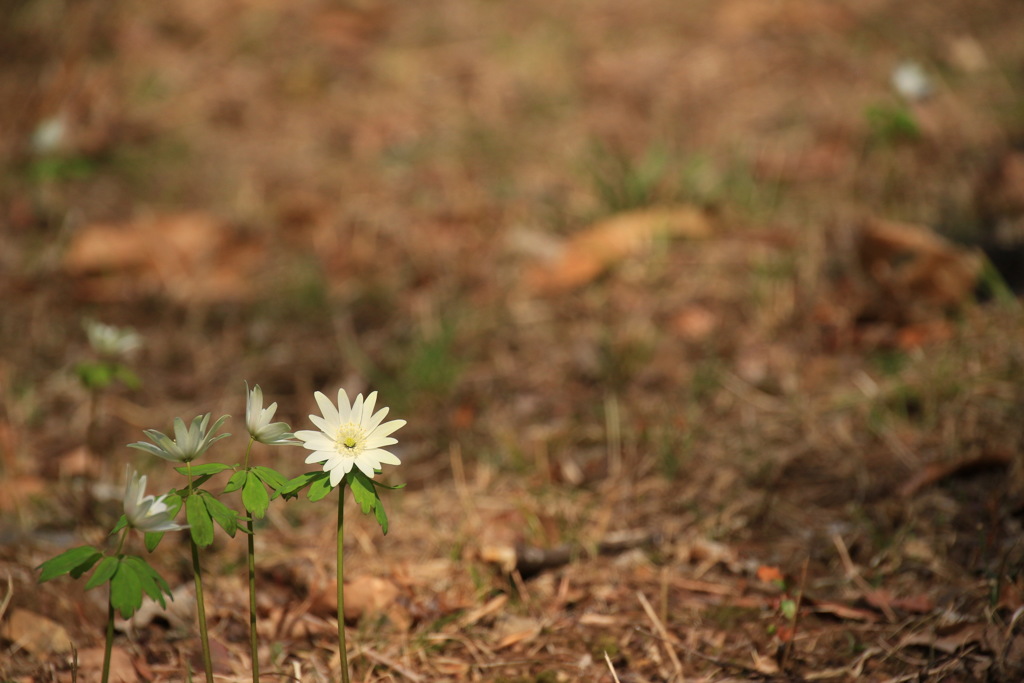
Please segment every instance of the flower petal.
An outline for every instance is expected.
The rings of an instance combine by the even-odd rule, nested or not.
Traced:
[[[373,411],[377,399],[378,393],[377,391],[372,391],[365,399],[363,403],[363,408],[358,420],[352,420],[359,424],[368,431],[370,431],[369,424],[373,417]]]
[[[336,406],[332,404],[329,398],[321,392],[316,392],[314,396],[323,416],[329,423],[333,422],[337,422],[340,420],[338,410]]]
[[[342,388],[340,388],[338,394],[338,414],[339,416],[338,425],[349,421],[351,413],[351,409],[349,399],[346,391]]]

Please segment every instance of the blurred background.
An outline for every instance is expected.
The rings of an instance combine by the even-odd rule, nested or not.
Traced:
[[[648,529],[661,541],[618,574],[628,586],[713,568],[733,588],[761,564],[795,575],[806,558],[815,577],[848,577],[852,561],[896,594],[930,596],[924,611],[881,609],[891,627],[953,608],[936,577],[974,602],[956,607],[987,625],[1019,606],[1017,530],[1022,410],[1022,317],[1014,292],[1024,278],[1024,6],[1011,0],[910,4],[878,0],[606,0],[244,1],[23,0],[0,5],[0,297],[0,555],[25,592],[38,562],[117,520],[123,465],[141,457],[123,445],[201,413],[232,414],[227,430],[244,435],[244,382],[260,385],[294,429],[307,429],[315,390],[380,391],[380,402],[410,424],[397,435],[403,465],[386,476],[410,488],[388,497],[394,529],[386,541],[366,531],[354,552],[391,558],[374,571],[401,585],[408,614],[377,622],[363,635],[423,676],[490,677],[454,645],[435,645],[454,668],[448,673],[410,644],[444,617],[509,589],[482,546],[593,544],[622,529]],[[667,680],[642,648],[611,623],[581,644],[554,631],[506,646],[518,676],[573,670],[568,680],[608,673],[594,643],[617,643],[616,664],[645,680]],[[770,647],[775,632],[743,633],[684,599],[688,589],[663,579],[667,625],[698,622],[723,635],[715,653]],[[142,339],[122,375],[91,377],[86,319],[135,329]],[[299,504],[271,525],[292,554],[316,544],[315,512]],[[300,451],[268,448],[262,456],[290,476],[305,471]],[[447,557],[445,588],[395,566],[423,566]],[[466,637],[502,643],[501,620],[464,625]],[[7,675],[28,673],[51,653],[20,649]],[[51,615],[69,613],[68,584],[46,586]],[[639,610],[630,592],[602,600],[603,610],[626,616]],[[274,581],[308,596],[307,569],[274,574]],[[607,581],[609,566],[584,562],[575,581]],[[172,487],[175,474],[146,461],[153,482]],[[295,634],[282,638],[281,661],[306,647]],[[100,640],[87,621],[67,619],[85,643]],[[556,619],[526,600],[517,618]],[[226,575],[240,548],[217,548]],[[819,672],[826,665],[808,650],[799,664]],[[78,592],[79,615],[102,608]],[[822,591],[852,599],[839,578]],[[223,641],[238,651],[224,615]],[[754,621],[778,617],[760,605]]]

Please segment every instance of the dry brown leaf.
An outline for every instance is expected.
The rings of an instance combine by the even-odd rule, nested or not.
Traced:
[[[71,638],[62,625],[48,618],[25,609],[15,607],[0,626],[3,637],[12,642],[14,648],[23,649],[33,656],[45,659],[50,655],[70,653],[72,647]]]
[[[785,578],[779,568],[774,566],[760,565],[756,572],[757,578],[764,583],[774,583],[785,584]]]
[[[431,666],[439,673],[445,676],[455,677],[456,679],[463,680],[467,679],[471,669],[470,662],[452,657],[444,657],[432,656],[429,661]]]
[[[61,455],[58,460],[58,472],[61,477],[79,477],[94,478],[101,468],[101,460],[84,445],[75,448]]]
[[[886,607],[900,610],[911,613],[924,614],[930,612],[934,609],[934,601],[928,596],[922,595],[900,598],[893,596],[891,592],[883,589],[877,589],[863,593],[864,600],[870,605],[885,611]]]
[[[932,463],[925,466],[916,473],[898,489],[898,496],[905,498],[912,497],[921,491],[949,477],[959,475],[965,475],[984,470],[1003,468],[1010,466],[1013,461],[1013,455],[1007,452],[990,451],[969,459],[948,463]]]
[[[391,579],[372,576],[360,576],[346,582],[344,588],[344,615],[347,622],[357,621],[367,614],[382,612],[395,601],[401,591]],[[327,585],[317,604],[313,604],[312,611],[319,614],[334,614],[337,610],[337,599],[336,582],[332,581]]]
[[[951,339],[955,331],[952,323],[945,319],[934,319],[905,326],[899,329],[896,338],[896,344],[900,349],[908,351],[939,342]]]
[[[703,210],[691,206],[674,207],[637,210],[618,214],[599,222],[569,238],[564,245],[560,257],[553,262],[536,268],[528,274],[528,284],[533,291],[554,292],[569,290],[589,283],[618,262],[641,253],[658,237],[708,238],[712,232],[711,221]]]
[[[837,602],[813,600],[805,596],[805,600],[811,605],[813,613],[830,614],[840,619],[867,622],[878,622],[879,616],[877,612],[865,609],[854,607]]]
[[[134,683],[141,679],[128,652],[119,647],[113,647],[111,653],[109,679],[112,683]],[[102,671],[105,652],[103,648],[97,647],[78,651],[78,659],[79,673],[86,680],[98,680]]]
[[[97,223],[86,225],[74,234],[63,261],[64,268],[76,281],[76,296],[93,301],[124,301],[155,294],[163,294],[181,303],[247,300],[253,295],[252,280],[266,257],[266,249],[255,241],[236,239],[231,226],[224,221],[205,213],[188,213],[152,216],[122,223]]]
[[[618,616],[594,613],[586,613],[579,618],[578,623],[580,625],[606,627],[611,627],[618,626],[624,621],[623,617]]]
[[[495,626],[499,639],[494,648],[498,650],[522,643],[527,643],[533,640],[541,633],[542,624],[538,619],[511,615],[504,618]]]
[[[686,306],[675,315],[671,323],[672,330],[683,339],[694,342],[702,341],[708,338],[718,327],[720,323],[720,316],[710,309],[704,306],[694,304]]]
[[[171,599],[166,601],[166,607],[148,598],[144,599],[143,604],[128,620],[124,620],[119,617],[115,619],[115,627],[120,631],[131,634],[140,629],[146,629],[157,617],[165,620],[172,630],[183,632],[190,632],[194,623],[194,589],[192,584],[181,584],[172,590]]]
[[[948,654],[953,654],[969,645],[984,642],[986,634],[986,628],[984,624],[970,623],[959,625],[955,628],[939,633],[932,629],[910,633],[900,641],[899,647],[917,646],[936,650]]]
[[[465,628],[474,624],[502,610],[508,601],[508,594],[502,593],[489,600],[486,604],[463,615],[458,622],[460,628]]]
[[[876,313],[883,319],[901,322],[912,322],[931,319],[968,301],[972,295],[983,264],[979,255],[956,246],[924,226],[872,218],[862,227],[858,249],[860,264],[865,274],[876,290],[875,304],[881,308]]]
[[[40,477],[33,475],[18,475],[5,478],[5,491],[4,496],[0,497],[0,512],[12,511],[29,499],[35,497],[44,498],[52,485]]]

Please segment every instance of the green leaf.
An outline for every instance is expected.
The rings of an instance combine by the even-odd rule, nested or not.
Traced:
[[[41,564],[38,568],[42,570],[39,582],[45,582],[62,575],[70,573],[75,579],[90,569],[102,557],[102,553],[92,546],[80,546],[68,550]]]
[[[382,488],[390,490],[399,490],[404,489],[408,484],[404,483],[393,485],[387,485],[375,480],[374,479],[374,483],[377,488]]]
[[[250,470],[272,489],[276,491],[286,485],[288,481],[285,477],[275,470],[264,466],[254,466]]]
[[[120,364],[116,364],[113,369],[113,374],[116,379],[130,389],[136,390],[141,387],[141,381],[137,375],[129,368]]]
[[[239,470],[234,472],[222,492],[223,493],[228,493],[233,492],[241,488],[245,482],[248,475],[247,470]]]
[[[159,544],[163,537],[165,532],[148,532],[144,534],[144,543],[148,552],[152,553]]]
[[[388,519],[383,505],[381,500],[378,498],[374,511],[376,519],[382,530],[383,535],[387,535],[389,527]]]
[[[203,492],[203,500],[210,515],[224,530],[229,536],[234,537],[237,527],[237,523],[238,515],[236,511],[228,507],[212,496]]]
[[[285,498],[297,496],[301,490],[315,481],[325,477],[329,477],[329,473],[321,471],[307,472],[292,479],[276,489],[275,495],[280,495]]]
[[[117,571],[120,560],[118,557],[108,556],[101,561],[93,574],[85,586],[85,590],[89,590],[106,582],[112,578]]]
[[[326,497],[332,490],[329,473],[324,472],[322,477],[313,480],[308,491],[308,499],[313,502],[318,501]]]
[[[110,535],[114,535],[123,529],[127,526],[127,520],[126,516],[122,514],[118,521],[112,530],[111,529]]]
[[[354,498],[361,507],[363,514],[368,514],[375,508],[379,499],[373,481],[357,469],[352,469],[346,477]]]
[[[114,608],[120,611],[122,618],[129,619],[141,605],[143,593],[141,582],[136,570],[131,564],[121,563],[118,570],[110,581],[110,601]]]
[[[190,474],[197,477],[202,476],[210,476],[229,469],[233,469],[234,466],[221,463],[203,463],[205,464],[191,466],[191,469],[187,466],[176,467],[175,470],[184,475]]]
[[[187,520],[190,525],[192,540],[200,547],[209,546],[213,541],[214,532],[211,514],[198,492],[187,498],[185,503]]]
[[[124,557],[123,562],[131,566],[137,574],[143,592],[162,606],[166,607],[165,595],[171,595],[170,587],[164,579],[144,560],[137,556],[129,555]]]
[[[114,368],[106,363],[96,362],[87,362],[76,365],[75,371],[83,385],[90,390],[98,390],[106,388],[111,384],[115,375]]]
[[[253,473],[249,473],[249,475],[246,479],[242,492],[242,501],[245,509],[257,519],[263,518],[269,505],[270,499],[264,484],[260,478]]]
[[[797,609],[795,600],[791,599],[783,599],[780,604],[780,612],[785,618],[791,621],[795,619]]]

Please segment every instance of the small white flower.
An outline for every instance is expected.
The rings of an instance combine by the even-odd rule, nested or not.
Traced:
[[[891,75],[891,81],[894,88],[903,98],[910,102],[915,102],[925,100],[933,94],[934,90],[933,82],[921,64],[911,61],[903,61],[894,68]]]
[[[354,466],[371,479],[381,464],[400,465],[400,459],[384,448],[396,444],[398,440],[388,436],[406,424],[405,419],[382,422],[390,409],[386,407],[373,414],[378,392],[371,392],[365,400],[360,393],[350,407],[347,394],[343,389],[339,389],[337,407],[322,392],[315,392],[315,398],[324,416],[310,415],[310,419],[321,431],[304,430],[296,432],[295,436],[302,440],[306,449],[313,451],[306,459],[306,463],[323,462],[323,471],[330,472],[331,487],[336,487]]]
[[[276,402],[263,409],[263,393],[261,387],[257,384],[249,391],[247,386],[246,417],[247,429],[251,437],[255,440],[268,445],[300,445],[291,432],[289,425],[283,422],[271,422],[278,406]]]
[[[127,480],[124,498],[124,512],[130,526],[144,532],[162,532],[186,529],[189,526],[174,522],[168,506],[165,501],[167,495],[155,496],[145,494],[147,476],[140,475],[129,466],[126,468]]]
[[[231,435],[227,433],[213,436],[216,431],[229,416],[225,415],[218,419],[207,432],[207,426],[211,416],[208,412],[205,416],[196,416],[187,429],[181,418],[175,418],[174,423],[175,439],[173,440],[157,430],[144,430],[144,434],[155,443],[139,442],[128,444],[128,447],[136,448],[173,462],[187,463],[199,456],[218,440]]]
[[[110,357],[125,357],[142,346],[142,338],[133,328],[122,328],[87,319],[83,323],[90,346],[98,355]]]

